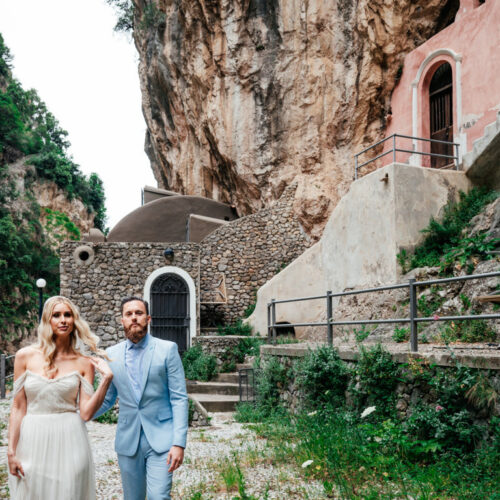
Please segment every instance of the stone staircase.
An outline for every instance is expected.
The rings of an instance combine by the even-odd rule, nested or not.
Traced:
[[[216,379],[210,382],[186,381],[187,385],[187,391],[190,398],[197,401],[207,412],[230,412],[235,410],[235,406],[239,401],[238,373],[224,373],[218,375]]]

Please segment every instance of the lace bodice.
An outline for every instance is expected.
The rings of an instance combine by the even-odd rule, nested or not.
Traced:
[[[93,386],[76,371],[61,376],[54,379],[49,379],[41,375],[26,370],[24,374],[15,381],[14,386],[14,397],[23,387],[25,391],[27,399],[27,413],[36,414],[43,414],[73,412],[77,411],[77,400],[80,389],[89,395],[93,394]]]

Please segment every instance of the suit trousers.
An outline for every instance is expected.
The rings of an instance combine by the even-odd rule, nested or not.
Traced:
[[[168,452],[158,454],[151,447],[141,427],[141,434],[137,451],[134,456],[127,456],[118,454],[118,461],[121,473],[124,496],[124,500],[145,500],[147,494],[147,500],[171,500],[170,492],[172,484],[172,473],[167,472],[170,466],[166,464]]]

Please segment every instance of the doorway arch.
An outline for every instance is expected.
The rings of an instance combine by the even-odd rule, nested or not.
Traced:
[[[462,116],[462,71],[461,66],[462,60],[462,56],[447,48],[442,48],[434,51],[427,55],[420,65],[415,78],[411,83],[412,99],[412,136],[416,138],[418,137],[429,138],[429,84],[432,77],[438,68],[445,63],[449,64],[452,70],[452,105],[453,125],[452,135],[453,141],[460,143],[460,158],[466,151],[466,134],[462,132],[461,128]],[[410,164],[422,166],[422,156],[414,153],[410,158]],[[419,147],[418,141],[414,138],[413,145],[413,149],[418,151]]]
[[[144,288],[144,298],[150,304],[151,324],[151,334],[156,337],[176,342],[180,353],[188,349],[196,332],[196,290],[194,282],[190,275],[182,269],[174,266],[165,266],[156,270],[147,278]]]
[[[453,142],[453,78],[451,65],[446,61],[437,67],[433,74],[429,84],[429,117],[430,139],[442,141]],[[442,155],[453,156],[453,145],[431,142],[431,153]],[[440,157],[431,156],[431,167],[436,168],[444,168],[450,163],[449,159]]]

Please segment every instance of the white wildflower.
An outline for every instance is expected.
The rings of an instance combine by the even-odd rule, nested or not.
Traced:
[[[317,413],[317,411],[311,411],[313,412],[309,412],[308,415],[309,416],[311,417],[316,415]]]
[[[306,461],[302,464],[302,466],[300,467],[305,468],[309,466],[313,463],[313,460],[311,459]]]
[[[368,407],[362,412],[361,417],[362,418],[364,418],[372,413],[376,410],[376,406],[370,406],[372,407]]]

